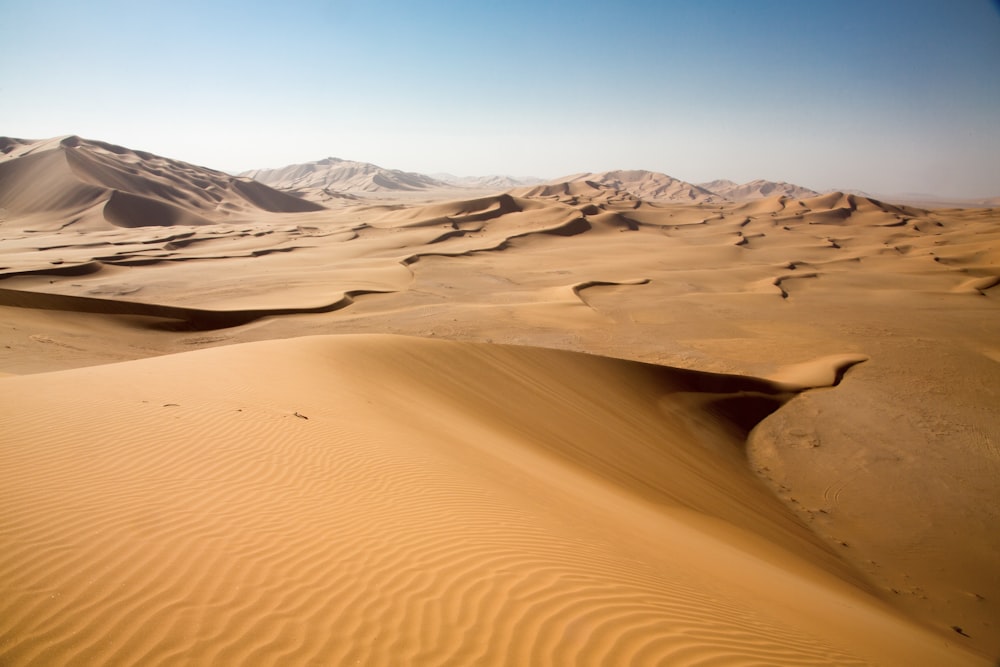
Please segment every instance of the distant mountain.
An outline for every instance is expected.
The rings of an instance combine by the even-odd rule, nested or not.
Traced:
[[[334,157],[317,161],[290,165],[280,168],[251,170],[239,174],[275,188],[288,191],[324,190],[330,192],[353,193],[371,193],[391,191],[416,191],[436,188],[449,187],[447,183],[424,174],[388,169],[369,163],[346,160]]]
[[[759,179],[742,184],[738,184],[729,180],[715,180],[697,185],[723,198],[736,201],[741,201],[778,196],[785,196],[798,199],[818,196],[820,193],[809,188],[785,182],[778,182]]]
[[[639,198],[626,191],[620,190],[592,181],[556,181],[530,186],[524,186],[510,190],[510,194],[518,197],[551,199],[576,205],[582,201],[589,203],[602,202],[606,203],[617,202],[624,202],[637,203]]]
[[[718,194],[721,191],[727,191],[739,187],[739,184],[733,181],[725,179],[719,179],[711,181],[695,184],[702,188]]]
[[[302,212],[322,210],[322,206],[273,189],[250,179],[234,177],[219,171],[103,142],[71,136],[45,140],[0,138],[0,206],[8,220],[33,216],[41,223],[98,227],[109,224],[122,227],[196,225],[224,221],[234,215],[251,215],[262,212]]]
[[[722,198],[706,189],[661,173],[642,170],[616,170],[607,172],[579,174],[549,182],[553,185],[561,183],[589,183],[627,193],[642,200],[698,203],[718,201]]]
[[[953,197],[924,193],[881,193],[868,196],[876,196],[881,200],[897,202],[925,208],[991,208],[1000,206],[1000,196],[989,198],[967,198]]]
[[[430,175],[437,180],[456,186],[479,189],[492,189],[503,190],[539,184],[545,182],[544,179],[533,177],[515,177],[504,175],[472,176],[461,177],[445,173],[439,173]]]
[[[830,192],[837,191],[869,198],[874,198],[891,199],[891,197],[879,196],[873,193],[867,191],[854,188],[835,187],[828,190]]]
[[[800,198],[816,196],[819,192],[794,184],[761,180],[740,184],[727,180],[716,180],[705,183],[692,184],[662,173],[643,170],[618,170],[594,173],[586,172],[546,181],[538,178],[500,175],[462,177],[444,173],[430,175],[383,168],[373,164],[330,157],[323,160],[273,169],[260,169],[243,172],[241,176],[249,177],[278,189],[293,192],[314,200],[326,201],[358,194],[428,190],[454,187],[503,191],[516,190],[523,194],[530,192],[535,196],[553,196],[565,194],[572,190],[578,195],[578,185],[588,183],[603,191],[617,191],[646,201],[709,203],[726,200],[741,201],[777,196]],[[575,184],[568,190],[560,187],[565,184]]]

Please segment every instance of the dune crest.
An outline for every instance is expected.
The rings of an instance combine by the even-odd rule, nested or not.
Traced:
[[[854,365],[868,361],[870,357],[860,354],[842,354],[822,357],[817,359],[784,367],[769,376],[769,379],[791,390],[800,390],[814,388],[836,386],[846,371]]]
[[[9,540],[0,561],[5,661],[54,662],[69,654],[89,662],[254,662],[477,663],[660,664],[680,659],[803,664],[977,664],[976,660],[936,640],[855,587],[849,571],[758,484],[735,447],[740,441],[708,399],[778,391],[766,381],[695,373],[549,350],[348,335],[261,343],[59,373],[58,392],[42,396],[34,388],[53,384],[47,376],[4,378],[0,387],[8,419],[3,518]],[[117,405],[117,420],[97,423],[87,415]],[[48,415],[57,409],[64,416],[56,429]]]
[[[118,227],[201,225],[232,218],[234,214],[269,212],[291,213],[323,210],[322,206],[272,189],[247,179],[241,180],[213,170],[106,143],[71,136],[52,140],[32,141],[4,138],[5,153],[0,163],[0,202],[13,220],[22,215],[34,223],[42,212],[47,213],[46,229],[76,228],[99,229],[106,227],[105,222]]]

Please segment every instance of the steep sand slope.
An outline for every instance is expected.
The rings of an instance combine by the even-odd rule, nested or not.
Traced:
[[[238,179],[217,171],[106,143],[72,136],[50,140],[29,141],[0,138],[0,146],[6,149],[0,161],[0,208],[3,212],[3,223],[47,230],[120,227],[202,225],[247,214],[317,211],[321,206],[272,189],[249,179]]]
[[[987,664],[905,620],[852,583],[853,575],[751,475],[740,449],[742,428],[784,397],[780,387],[763,381],[699,374],[558,351],[349,335],[277,341],[0,381],[4,433],[0,570],[0,653],[5,664],[618,664],[908,664]]]

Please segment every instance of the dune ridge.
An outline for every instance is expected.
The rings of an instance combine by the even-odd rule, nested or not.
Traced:
[[[750,475],[726,419],[698,397],[779,391],[766,381],[706,375],[548,350],[348,335],[268,342],[60,373],[59,392],[43,396],[32,388],[49,384],[45,375],[3,379],[5,429],[15,446],[5,448],[4,523],[11,540],[1,559],[5,660],[28,664],[56,660],[71,648],[78,660],[159,664],[178,659],[218,662],[404,662],[631,664],[708,660],[737,664],[858,664],[902,660],[911,664],[978,663],[919,630],[844,580],[852,575]],[[797,604],[786,589],[830,601],[831,607]],[[119,419],[95,423],[88,414],[116,405]],[[48,415],[55,409],[65,416],[55,430]],[[847,617],[834,610],[845,603],[854,611]],[[767,589],[774,605],[759,604]],[[66,454],[83,445],[86,456]]]
[[[328,313],[349,306],[356,296],[379,292],[366,290],[353,290],[347,292],[331,303],[310,307],[268,308],[232,310],[216,310],[189,308],[128,300],[117,298],[103,298],[50,294],[39,292],[0,288],[0,305],[35,309],[118,315],[134,315],[152,318],[158,321],[156,326],[171,330],[206,331],[241,326],[262,318],[298,314]]]
[[[217,171],[102,142],[71,137],[34,141],[6,139],[4,145],[7,149],[0,163],[0,200],[12,219],[23,215],[33,222],[44,212],[49,220],[44,228],[53,229],[53,219],[58,221],[57,229],[68,227],[98,229],[111,225],[122,227],[203,225],[239,214],[267,212],[291,213],[323,210],[321,205],[280,192],[246,179],[240,180]]]

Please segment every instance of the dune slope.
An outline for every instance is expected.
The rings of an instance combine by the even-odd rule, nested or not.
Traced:
[[[268,342],[0,381],[3,427],[0,655],[6,664],[98,663],[411,664],[979,664],[975,658],[898,616],[856,585],[847,569],[749,473],[731,417],[774,409],[788,394],[768,381],[695,373],[551,350],[442,342],[380,336],[344,336]]]
[[[0,205],[9,221],[18,221],[32,229],[103,229],[110,226],[125,227],[203,225],[249,213],[320,211],[322,206],[273,189],[249,179],[238,179],[214,170],[106,143],[72,136],[48,140],[29,141],[0,138],[0,146],[7,148],[0,159]]]

